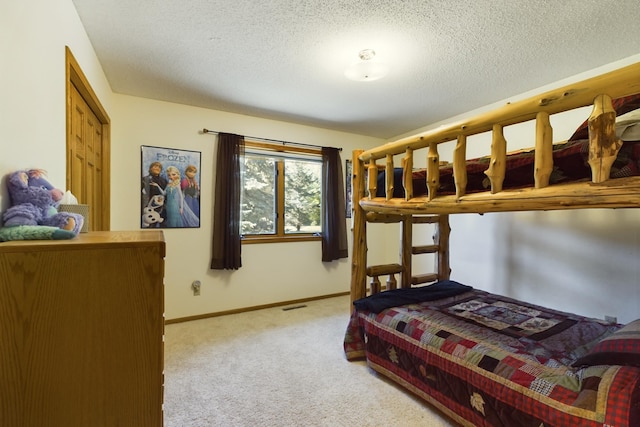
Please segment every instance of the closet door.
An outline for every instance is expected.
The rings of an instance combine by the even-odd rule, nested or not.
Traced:
[[[76,197],[79,203],[89,205],[89,231],[109,230],[110,226],[110,120],[102,105],[69,49],[67,47],[66,54],[67,80],[66,84],[67,102],[67,154],[66,189],[70,190]]]
[[[71,186],[70,191],[77,197],[80,203],[90,205],[89,230],[102,230],[103,226],[98,210],[101,205],[100,195],[102,194],[103,166],[103,135],[101,123],[78,91],[76,87],[72,84],[71,99],[71,125],[72,132],[71,137],[70,152],[71,164],[70,162]]]

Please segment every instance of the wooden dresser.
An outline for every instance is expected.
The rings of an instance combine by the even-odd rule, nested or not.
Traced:
[[[163,378],[164,291],[163,287],[165,244],[162,231],[134,231],[130,232],[99,232],[81,233],[76,239],[61,241],[29,241],[0,243],[0,425],[15,427],[48,426],[81,427],[118,426],[152,427],[162,426]]]

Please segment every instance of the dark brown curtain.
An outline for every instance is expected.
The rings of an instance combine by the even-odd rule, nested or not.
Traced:
[[[323,193],[325,197],[322,215],[323,222],[322,245],[322,262],[330,262],[342,258],[348,257],[347,235],[346,232],[345,195],[342,174],[342,165],[339,150],[335,148],[322,147],[323,169]]]
[[[241,173],[242,157],[244,153],[244,136],[219,132],[216,166],[216,180],[214,202],[213,245],[212,252],[211,269],[232,269],[237,271],[241,266],[240,205],[240,199],[242,188]]]

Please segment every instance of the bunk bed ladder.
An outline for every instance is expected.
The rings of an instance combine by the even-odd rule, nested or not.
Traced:
[[[354,252],[352,256],[351,303],[358,299],[381,292],[382,286],[379,276],[387,276],[386,289],[390,290],[399,287],[396,275],[400,274],[400,287],[409,288],[413,286],[448,279],[450,275],[449,260],[449,238],[450,230],[448,214],[410,215],[399,215],[391,213],[383,213],[367,212],[356,202],[353,207],[353,220]],[[367,223],[400,223],[402,227],[400,263],[369,266],[367,262]],[[369,178],[368,186],[369,194],[376,194],[376,183],[379,170],[374,161],[366,165],[358,158],[362,150],[355,150],[353,154],[352,187],[352,195],[354,202],[365,197],[365,175]],[[436,254],[434,273],[412,276],[412,255],[429,254]],[[434,224],[433,245],[413,246],[413,224]],[[387,195],[393,194],[393,180],[387,179]],[[393,161],[387,157],[387,176],[391,176]],[[368,276],[371,280],[368,293],[366,283]]]
[[[450,275],[448,251],[450,229],[447,215],[413,215],[404,217],[402,224],[403,228],[402,256],[403,273],[402,282],[403,286],[409,287],[433,282],[448,279]],[[423,254],[436,254],[435,265],[434,272],[415,275],[412,274],[412,261],[413,255],[420,255]],[[413,224],[435,224],[435,230],[432,244],[415,246],[413,244]]]
[[[446,279],[450,277],[449,258],[449,239],[450,229],[447,215],[416,215],[408,216],[367,214],[367,222],[374,223],[402,223],[402,233],[400,263],[366,266],[366,276],[371,278],[369,294],[373,295],[383,290],[380,276],[387,276],[385,290],[395,289],[399,286],[396,275],[400,275],[400,287],[407,288]],[[412,276],[412,256],[421,254],[436,254],[434,272]],[[433,244],[413,246],[413,224],[435,224],[435,231],[433,237]]]
[[[403,271],[403,267],[401,264],[394,263],[388,264],[367,266],[365,270],[366,276],[362,278],[371,277],[369,294],[373,295],[382,291],[382,288],[379,276],[387,276],[386,285],[385,290],[396,289],[398,286],[396,275],[401,275],[401,286],[406,283],[402,277],[404,277]],[[403,221],[403,217],[396,215],[374,214],[365,214],[366,222],[371,223],[397,223]],[[363,259],[366,263],[366,252]],[[362,237],[367,237],[363,235]]]

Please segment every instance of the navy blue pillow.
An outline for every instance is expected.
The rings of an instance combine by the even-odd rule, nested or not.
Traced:
[[[473,289],[471,286],[464,285],[454,281],[448,280],[444,280],[433,284],[414,288],[403,288],[391,290],[379,293],[354,301],[353,304],[358,311],[366,310],[374,313],[378,313],[388,308],[409,304],[413,304],[455,296],[469,291]]]

